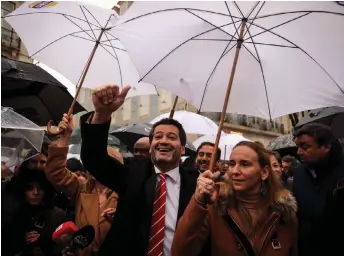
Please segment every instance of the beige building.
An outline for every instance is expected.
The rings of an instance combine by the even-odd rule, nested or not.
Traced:
[[[10,59],[33,63],[32,59],[28,59],[28,54],[26,49],[19,37],[8,23],[3,19],[1,21],[1,55],[6,57]],[[20,6],[24,1],[1,1],[1,15],[2,17],[10,13]]]

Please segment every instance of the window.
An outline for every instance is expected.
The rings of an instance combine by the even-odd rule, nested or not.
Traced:
[[[2,19],[1,28],[1,41],[2,45],[13,48],[18,49],[20,48],[20,40],[18,36],[14,31],[11,26],[7,23],[5,19]],[[15,2],[3,1],[1,3],[1,15],[2,17],[7,15],[13,11],[15,10],[16,6]]]
[[[140,96],[139,104],[138,108],[139,112],[139,116],[140,118],[144,118],[148,116],[149,116],[150,106],[150,95],[146,95],[144,96]]]

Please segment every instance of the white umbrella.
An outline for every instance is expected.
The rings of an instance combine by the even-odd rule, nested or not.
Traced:
[[[192,112],[186,111],[178,111],[174,112],[173,118],[183,125],[184,130],[185,129],[186,133],[195,134],[205,134],[203,135],[210,134],[216,134],[218,129],[218,125],[213,121],[207,117]],[[153,119],[149,124],[153,124],[165,118],[169,118],[170,114],[166,113],[159,116]]]
[[[341,48],[344,44],[344,8],[339,2],[281,2],[277,1],[263,2],[221,2],[139,2],[135,2],[116,25],[114,35],[119,38],[126,48],[137,67],[142,80],[156,84],[187,100],[200,110],[217,112],[222,110],[217,137],[215,143],[215,150],[217,149],[226,112],[246,114],[270,119],[298,111],[342,104],[344,100],[344,52]],[[212,170],[215,163],[215,153],[209,163]]]
[[[14,29],[18,34],[25,45],[31,57],[47,65],[61,74],[74,84],[78,83],[94,47],[99,41],[99,45],[95,53],[83,85],[84,87],[93,88],[100,85],[111,84],[115,83],[121,86],[129,84],[136,88],[129,93],[129,96],[135,96],[145,94],[155,94],[156,90],[154,86],[146,83],[138,83],[139,77],[138,72],[120,41],[114,37],[111,28],[118,17],[114,11],[94,6],[89,6],[82,3],[61,1],[55,2],[45,2],[26,2],[4,18]],[[104,29],[104,32],[99,40],[99,36]]]
[[[113,11],[94,6],[88,6],[81,3],[58,1],[43,1],[39,2],[25,2],[17,9],[4,18],[14,29],[18,34],[25,45],[31,57],[45,64],[58,72],[74,84],[90,88],[107,84],[116,84],[123,86],[128,84],[132,86],[132,90],[129,91],[128,97],[141,95],[156,94],[156,88],[152,85],[142,82],[138,83],[139,75],[131,59],[121,43],[113,34],[111,30],[113,24],[118,18],[117,14]],[[75,98],[77,97],[79,91],[77,91]]]
[[[34,152],[29,155],[31,157],[40,152],[44,137],[44,129],[40,127],[11,109],[5,107],[1,107],[1,158],[6,164],[9,167],[15,166],[19,162],[23,160],[28,156],[29,151]]]
[[[246,1],[232,2],[215,1],[211,2],[152,2],[136,1],[119,20],[114,29],[114,35],[120,39],[136,65],[142,80],[158,85],[185,99],[202,111],[221,112],[225,96],[241,28],[244,28],[242,45],[226,112],[237,113],[272,119],[283,115],[304,110],[336,105],[341,105],[344,101],[344,50],[344,7],[335,2],[325,1],[314,2],[302,1],[282,2],[278,1],[260,2],[250,2]],[[245,21],[245,27],[240,25]]]
[[[225,134],[220,137],[220,140],[219,147],[221,150],[221,160],[228,160],[233,148],[240,142],[243,141],[251,141],[244,137],[237,134]],[[193,142],[194,145],[196,149],[204,142],[210,142],[215,143],[216,137],[217,136],[210,135],[206,135],[199,138]]]

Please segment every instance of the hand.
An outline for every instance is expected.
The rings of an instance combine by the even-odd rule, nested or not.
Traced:
[[[216,171],[218,172],[213,173],[209,170],[208,170],[204,172],[198,177],[197,182],[195,194],[195,198],[197,202],[204,204],[212,204],[216,201],[218,193],[218,190],[216,186],[215,181],[220,175],[220,172]]]
[[[61,147],[68,146],[68,140],[72,133],[73,129],[73,125],[72,120],[73,116],[72,114],[68,116],[67,114],[63,114],[62,120],[61,121],[58,126],[60,130],[64,130],[64,132],[62,133],[57,141],[57,145]]]
[[[37,241],[40,235],[40,233],[39,235],[36,231],[33,231],[26,233],[26,240],[27,244],[33,243]]]
[[[124,101],[130,89],[130,86],[125,86],[120,93],[118,85],[107,85],[95,89],[92,95],[92,99],[95,109],[95,113],[91,122],[94,123],[103,123],[109,120],[113,112],[120,108]]]
[[[115,214],[116,210],[115,208],[109,208],[105,210],[104,210],[101,215],[102,216],[104,216],[107,221],[112,222]]]

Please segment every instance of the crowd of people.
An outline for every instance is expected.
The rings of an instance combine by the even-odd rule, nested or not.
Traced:
[[[11,179],[2,182],[2,255],[75,255],[79,256],[110,255],[186,256],[209,255],[223,256],[258,255],[266,256],[275,255],[344,255],[341,232],[344,228],[344,156],[343,149],[329,127],[319,124],[308,124],[294,132],[294,139],[298,149],[298,159],[292,156],[281,156],[276,152],[269,151],[257,142],[244,141],[237,144],[232,150],[229,161],[220,161],[221,149],[216,150],[212,142],[204,142],[198,147],[195,159],[180,160],[185,153],[186,135],[182,125],[174,119],[163,119],[153,125],[149,137],[140,139],[134,146],[134,157],[125,158],[113,148],[107,145],[111,114],[121,107],[130,88],[126,87],[120,92],[118,87],[113,85],[96,88],[92,96],[95,111],[82,116],[80,122],[82,134],[81,162],[75,158],[67,159],[69,138],[73,128],[70,115],[64,114],[59,126],[64,132],[49,145],[43,145],[41,153],[27,160],[17,167]],[[70,250],[52,239],[54,231],[67,221],[72,221],[79,229],[90,224],[96,232],[92,243],[84,249]],[[216,154],[215,168],[210,167],[211,157]],[[2,163],[2,176],[10,173]]]

